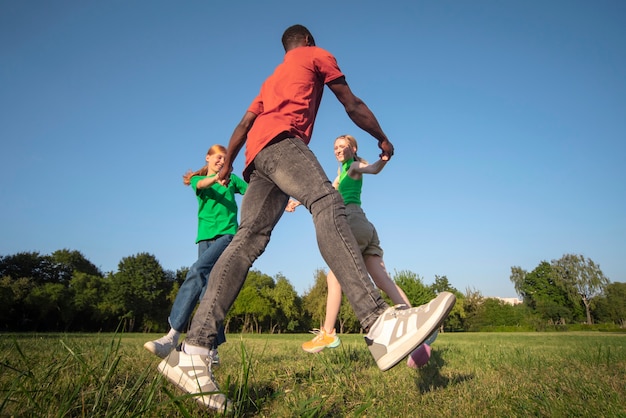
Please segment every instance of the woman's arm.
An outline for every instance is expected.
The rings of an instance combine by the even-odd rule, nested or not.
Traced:
[[[211,177],[207,177],[197,182],[196,187],[196,189],[203,189],[211,187],[212,185],[216,183],[218,179],[217,175]]]
[[[363,174],[377,174],[382,171],[385,166],[389,160],[387,156],[383,156],[382,158],[374,163],[370,164],[360,161],[354,162],[348,170],[348,175],[353,178],[357,178]]]

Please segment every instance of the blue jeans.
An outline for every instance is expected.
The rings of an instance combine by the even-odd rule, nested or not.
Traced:
[[[334,188],[311,150],[299,138],[288,138],[267,146],[256,156],[248,187],[242,201],[240,226],[232,242],[218,260],[209,278],[211,284],[201,301],[186,338],[188,344],[210,348],[216,347],[218,329],[223,323],[226,314],[236,298],[254,261],[263,253],[270,239],[271,232],[281,217],[290,196],[298,200],[311,212],[316,231],[318,246],[322,256],[339,281],[363,328],[367,330],[388,306],[370,280],[359,248],[347,222],[342,198]]]
[[[207,288],[207,281],[210,273],[218,259],[233,239],[233,235],[224,235],[215,239],[200,241],[198,244],[198,259],[190,268],[183,283],[179,289],[172,307],[168,320],[172,328],[179,332],[184,332],[186,325],[190,318],[194,308],[202,298]],[[221,344],[226,341],[223,326],[220,326],[217,335],[217,345]]]

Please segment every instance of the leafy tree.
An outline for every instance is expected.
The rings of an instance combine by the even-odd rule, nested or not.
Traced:
[[[407,270],[402,270],[394,273],[394,277],[393,278],[395,282],[404,292],[413,306],[418,306],[427,303],[435,297],[436,295],[435,291],[430,287],[425,285],[422,278],[415,273]]]
[[[45,283],[35,287],[25,300],[26,304],[30,305],[30,309],[34,314],[34,323],[36,331],[53,331],[62,330],[67,331],[70,325],[74,315],[70,293],[67,287],[60,283]]]
[[[299,329],[300,324],[303,312],[301,299],[287,278],[281,274],[276,276],[276,284],[271,294],[274,304],[277,309],[277,314],[273,321],[272,331],[277,330],[278,332],[285,331],[294,331]]]
[[[264,324],[270,329],[271,319],[276,312],[276,308],[271,296],[272,289],[276,286],[271,276],[264,274],[257,270],[251,270],[248,274],[243,286],[233,305],[229,314],[229,319],[236,319],[242,323],[243,331],[261,332]]]
[[[327,282],[327,272],[321,268],[315,271],[315,281],[313,287],[309,289],[302,298],[305,311],[312,320],[309,321],[313,323],[312,328],[320,328],[325,321],[328,291]],[[338,333],[357,332],[361,331],[361,326],[352,307],[344,294],[342,300],[339,312],[337,318],[338,323],[335,327]]]
[[[463,329],[466,316],[464,306],[464,295],[454,287],[450,283],[446,275],[443,276],[435,275],[435,279],[434,283],[430,285],[430,288],[435,294],[439,294],[443,292],[449,292],[454,294],[456,298],[456,303],[440,328],[440,333],[445,329],[459,331]]]
[[[71,279],[74,272],[78,272],[85,273],[90,275],[102,277],[102,273],[95,265],[85,258],[83,254],[78,251],[73,251],[66,249],[58,250],[51,254],[50,258],[57,272],[57,280],[62,283],[68,283]]]
[[[471,317],[467,319],[466,328],[470,331],[481,331],[488,327],[509,326],[520,326],[526,324],[526,316],[523,305],[514,306],[495,298],[485,298],[480,304],[476,305],[475,309],[472,313]]]
[[[0,293],[1,297],[0,316],[0,322],[5,330],[12,330],[21,331],[32,330],[35,325],[34,314],[26,303],[26,299],[36,286],[35,282],[32,278],[22,277],[15,280],[8,276],[0,278]]]
[[[612,322],[621,325],[622,327],[626,327],[626,283],[618,282],[614,282],[607,285],[603,296],[597,298],[595,306],[595,317],[600,322]]]
[[[323,325],[326,311],[326,301],[328,293],[326,278],[326,271],[322,269],[317,269],[314,274],[314,285],[306,291],[302,297],[304,310],[310,316],[313,328],[319,328]],[[337,328],[340,333],[342,328]]]
[[[567,290],[558,279],[552,265],[543,260],[532,272],[528,273],[523,270],[519,267],[512,267],[510,279],[514,284],[516,290],[528,307],[540,314],[543,318],[553,322],[557,322],[570,321],[580,309],[569,298]]]
[[[88,331],[95,331],[101,329],[106,323],[108,318],[101,302],[106,298],[108,290],[108,282],[101,276],[78,271],[74,273],[69,285],[73,302],[73,309],[76,313],[73,326],[73,330]]]
[[[511,269],[510,281],[514,284],[514,287],[518,295],[520,295],[525,303],[529,303],[529,300],[526,300],[526,294],[532,292],[527,289],[526,280],[527,271],[518,266],[512,266]]]
[[[439,294],[446,291],[455,294],[459,291],[451,285],[446,275],[443,276],[435,275],[435,282],[429,287],[436,293],[434,294]]]
[[[338,317],[340,333],[358,333],[362,331],[361,323],[358,319],[354,310],[348,300],[344,293],[342,296],[342,301]]]
[[[128,331],[132,332],[137,324],[142,326],[143,331],[158,329],[160,325],[165,324],[169,309],[166,298],[169,284],[165,272],[158,261],[153,255],[146,253],[139,254],[123,258],[118,265],[118,272],[110,276],[110,289],[107,301],[107,306],[118,319],[124,321]]]
[[[16,254],[0,257],[0,277],[4,277],[8,276],[15,279],[24,278],[32,278],[36,284],[51,283],[59,282],[59,275],[56,266],[51,257],[42,255],[38,252],[21,252]]]
[[[610,281],[606,278],[601,270],[599,265],[595,264],[592,260],[581,255],[566,254],[561,259],[552,261],[552,265],[557,277],[567,290],[568,295],[574,300],[577,298],[582,302],[585,308],[587,324],[592,324],[591,307],[591,300],[602,293]]]
[[[182,267],[178,269],[177,269],[175,273],[174,274],[174,279],[179,286],[183,283],[190,269],[189,267]]]
[[[485,299],[479,290],[467,287],[464,297],[462,300],[463,311],[465,314],[464,329],[469,331],[473,322],[473,318],[479,315],[480,311]]]

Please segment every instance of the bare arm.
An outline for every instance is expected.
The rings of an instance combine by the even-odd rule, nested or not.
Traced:
[[[370,164],[363,162],[359,162],[353,163],[350,167],[349,171],[353,173],[368,174],[378,174],[385,166],[389,160],[387,157],[383,157],[374,163]]]
[[[394,155],[394,147],[387,138],[374,115],[364,102],[353,94],[344,77],[341,77],[328,83],[328,86],[342,104],[351,120],[360,128],[367,132],[378,140],[378,145],[382,152],[379,156],[390,158]]]
[[[233,163],[247,139],[247,135],[253,124],[257,116],[256,114],[246,111],[246,112],[241,120],[235,128],[231,136],[227,149],[227,153],[225,158],[224,165],[217,176],[220,183],[225,186],[229,184],[231,174],[233,170]]]
[[[201,180],[196,184],[196,188],[199,189],[203,189],[211,187],[214,184],[218,181],[218,175],[216,175],[212,177],[207,177]]]

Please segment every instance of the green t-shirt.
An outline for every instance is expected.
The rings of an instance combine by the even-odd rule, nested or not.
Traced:
[[[209,240],[221,235],[231,234],[234,235],[238,227],[238,223],[237,219],[238,209],[235,199],[236,192],[243,195],[247,189],[248,184],[236,175],[231,174],[231,179],[227,188],[218,183],[214,184],[210,188],[198,189],[196,184],[201,180],[210,176],[193,176],[190,180],[190,184],[196,194],[198,202],[198,234],[196,239],[196,243],[205,240]]]
[[[342,162],[342,165],[339,177],[339,183],[338,190],[343,198],[345,204],[354,204],[361,205],[362,177],[358,180],[356,180],[348,176],[347,172],[351,164],[356,160],[353,159]]]

